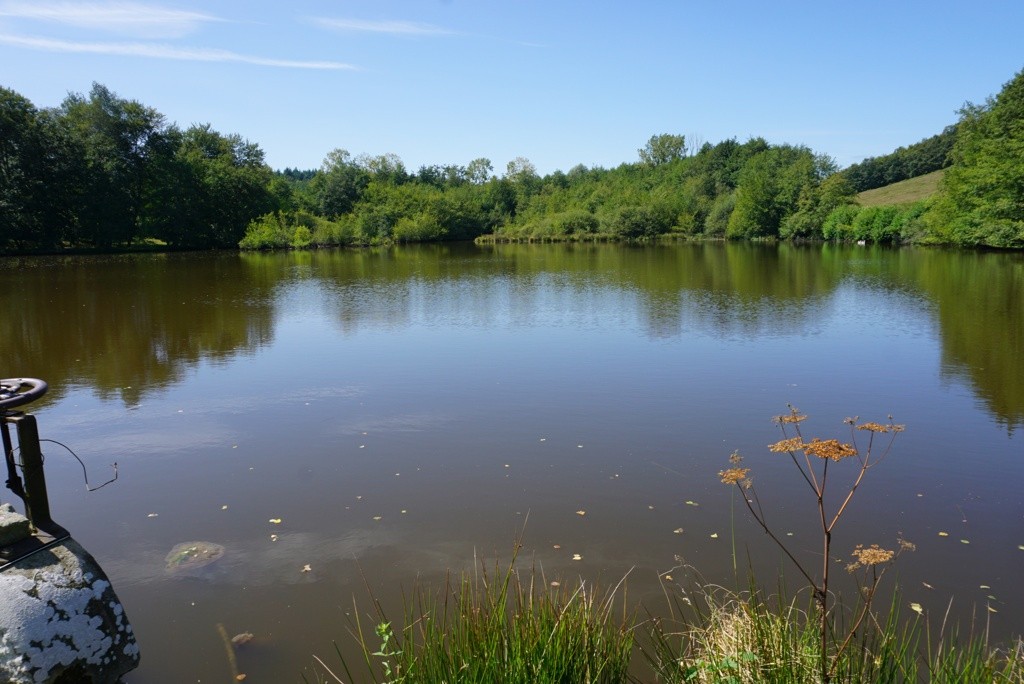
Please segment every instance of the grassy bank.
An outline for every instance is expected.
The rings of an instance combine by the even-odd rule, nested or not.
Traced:
[[[533,569],[521,575],[513,562],[503,570],[481,571],[446,585],[436,594],[426,589],[414,591],[398,623],[391,620],[372,597],[362,619],[357,605],[350,631],[363,655],[353,661],[339,655],[319,658],[303,676],[304,683],[330,684],[368,682],[379,684],[501,683],[506,684],[739,683],[821,682],[819,623],[813,599],[766,596],[755,588],[740,593],[696,584],[684,591],[679,585],[664,585],[669,609],[641,616],[626,607],[624,582],[607,592],[583,582],[559,584]],[[898,597],[861,629],[841,652],[835,642],[828,645],[832,682],[940,682],[961,684],[1024,683],[1024,641],[998,647],[989,644],[984,628],[962,630],[943,621],[935,625],[926,616],[902,614]],[[845,621],[857,613],[856,607],[838,604],[832,610]]]
[[[862,207],[888,206],[895,205],[899,206],[908,205],[931,198],[938,193],[940,183],[945,171],[939,170],[930,173],[857,194],[856,201]]]

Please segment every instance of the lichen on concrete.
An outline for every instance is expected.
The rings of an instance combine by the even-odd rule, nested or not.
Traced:
[[[91,556],[71,538],[55,546],[38,552],[0,573],[0,681],[16,684],[44,684],[53,681],[67,671],[81,672],[82,684],[113,684],[139,663],[139,651],[127,617],[107,578]]]

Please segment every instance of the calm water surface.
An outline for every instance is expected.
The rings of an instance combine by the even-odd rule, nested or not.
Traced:
[[[1019,254],[715,244],[636,248],[617,246],[434,246],[375,251],[255,255],[202,254],[12,259],[0,260],[0,376],[39,376],[51,382],[50,396],[34,406],[43,436],[66,442],[87,462],[92,483],[106,481],[116,460],[121,478],[97,492],[86,493],[79,466],[55,445],[45,445],[52,512],[104,565],[127,609],[142,647],[142,665],[128,683],[228,682],[230,671],[216,626],[256,635],[237,655],[249,683],[297,681],[316,653],[333,663],[332,639],[344,644],[354,598],[368,612],[367,585],[388,607],[400,606],[400,590],[473,568],[475,559],[507,560],[517,534],[523,537],[522,558],[565,582],[581,576],[611,585],[629,571],[630,600],[660,606],[658,575],[691,563],[709,580],[732,584],[729,490],[716,478],[732,451],[741,450],[776,529],[789,532],[796,553],[815,558],[814,507],[788,461],[764,448],[780,436],[770,419],[791,403],[810,414],[806,434],[846,438],[843,417],[882,420],[890,413],[907,427],[890,458],[872,471],[835,539],[835,553],[845,559],[858,542],[892,547],[900,533],[918,546],[897,563],[905,603],[920,602],[937,621],[951,598],[960,616],[976,611],[1001,639],[1024,630],[1024,258]],[[164,557],[175,544],[194,539],[223,544],[225,558],[199,574],[170,575]],[[737,549],[770,585],[783,561],[748,518],[737,516]]]

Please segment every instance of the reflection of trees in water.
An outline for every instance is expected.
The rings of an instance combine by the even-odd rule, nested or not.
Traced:
[[[57,397],[66,386],[80,382],[94,387],[101,397],[118,396],[128,405],[141,401],[143,391],[178,381],[187,370],[202,360],[226,359],[240,352],[250,352],[272,340],[270,289],[242,268],[237,254],[176,254],[88,257],[6,259],[0,275],[0,357],[5,374],[35,376],[46,379]]]
[[[823,296],[833,290],[838,280],[838,266],[824,267],[819,250],[725,244],[636,247],[606,244],[526,245],[484,247],[453,245],[396,248],[392,250],[334,251],[291,255],[289,259],[303,262],[291,269],[316,278],[327,308],[346,334],[364,327],[402,327],[412,322],[477,325],[588,325],[614,307],[623,312],[639,307],[642,327],[655,337],[677,336],[688,326],[704,328],[719,334],[781,332],[805,324],[819,313]],[[252,255],[245,259],[276,259],[281,255]]]
[[[936,305],[942,338],[943,374],[967,381],[998,420],[1011,430],[1024,424],[1024,254],[1011,253],[934,250],[921,253],[912,266],[915,279]]]
[[[997,418],[1011,428],[1024,421],[1024,254],[909,249],[895,250],[844,247],[710,243],[636,247],[608,244],[474,246],[461,244],[263,254],[192,254],[6,259],[0,273],[0,375],[38,376],[50,380],[54,393],[74,382],[94,385],[102,396],[115,395],[133,405],[143,390],[174,382],[199,361],[225,359],[271,342],[276,319],[306,306],[331,317],[342,334],[403,328],[411,325],[527,328],[558,326],[593,328],[616,316],[655,337],[671,338],[694,330],[717,337],[788,335],[811,329],[824,319],[842,281],[892,294],[893,305],[924,292],[937,311],[943,354],[943,374],[966,380]]]

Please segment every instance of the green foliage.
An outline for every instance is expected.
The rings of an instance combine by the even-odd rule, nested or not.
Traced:
[[[771,145],[762,138],[706,144],[694,153],[683,135],[653,135],[639,151],[640,161],[608,169],[578,166],[541,177],[527,158],[516,157],[497,178],[490,160],[478,157],[467,164],[425,165],[411,175],[396,154],[353,156],[342,148],[328,153],[320,170],[271,172],[258,145],[200,124],[182,130],[166,123],[160,113],[95,83],[87,96],[72,93],[57,110],[39,111],[14,91],[0,90],[0,252],[87,246],[105,249],[156,239],[173,247],[291,247],[472,239],[490,232],[494,239],[649,239],[662,235],[751,239],[907,241],[1024,248],[1024,85],[1020,74],[994,99],[964,109],[961,122],[938,136],[837,173],[834,162],[802,146]],[[923,172],[950,162],[943,192],[932,205],[918,204],[907,210],[881,209],[865,214],[846,208],[855,189]],[[318,217],[296,236],[294,218],[302,213]],[[284,233],[266,215],[284,215]]]
[[[957,137],[952,153],[953,165],[946,171],[939,199],[929,220],[933,230],[939,237],[957,244],[1020,248],[1024,247],[1024,70],[1007,83],[999,94],[982,105],[968,105],[962,110]]]
[[[652,136],[644,147],[638,150],[640,161],[645,164],[656,166],[679,160],[686,156],[686,146],[685,135],[660,134]]]
[[[71,231],[60,230],[66,219],[69,197],[49,192],[52,186],[69,180],[68,158],[65,138],[53,119],[37,111],[30,101],[11,90],[0,88],[0,251],[56,247]]]
[[[855,205],[841,205],[832,210],[823,222],[822,233],[823,239],[841,241],[860,241],[880,243],[894,243],[919,242],[926,238],[924,219],[928,206],[928,202],[918,202],[908,206],[886,205],[863,207]]]
[[[785,145],[771,148],[750,158],[739,173],[735,208],[729,219],[726,236],[732,238],[750,238],[779,237],[782,221],[788,215],[796,212],[802,195],[812,193],[825,175],[825,164],[806,148]]]
[[[660,234],[667,232],[672,225],[672,220],[667,211],[660,207],[644,206],[627,206],[616,211],[607,219],[607,226],[608,232],[619,237],[629,239],[646,239],[655,237]]]
[[[352,631],[360,648],[369,681],[391,684],[429,684],[445,682],[524,684],[616,684],[630,681],[627,671],[633,646],[634,629],[624,614],[621,622],[613,617],[616,592],[600,595],[591,586],[581,583],[574,589],[550,588],[542,576],[521,580],[513,558],[507,569],[482,569],[456,583],[448,582],[437,598],[422,590],[413,592],[411,605],[406,606],[403,626],[395,628],[376,600],[370,601],[376,609],[372,638],[362,624],[357,607]],[[316,674],[317,681],[342,681],[318,659],[327,674]],[[341,658],[341,667],[351,682],[354,665]]]
[[[950,155],[957,136],[957,125],[952,125],[945,128],[941,133],[906,147],[900,147],[892,153],[884,156],[868,158],[840,172],[849,182],[856,192],[860,192],[881,187],[934,172],[950,165],[951,161]]]

